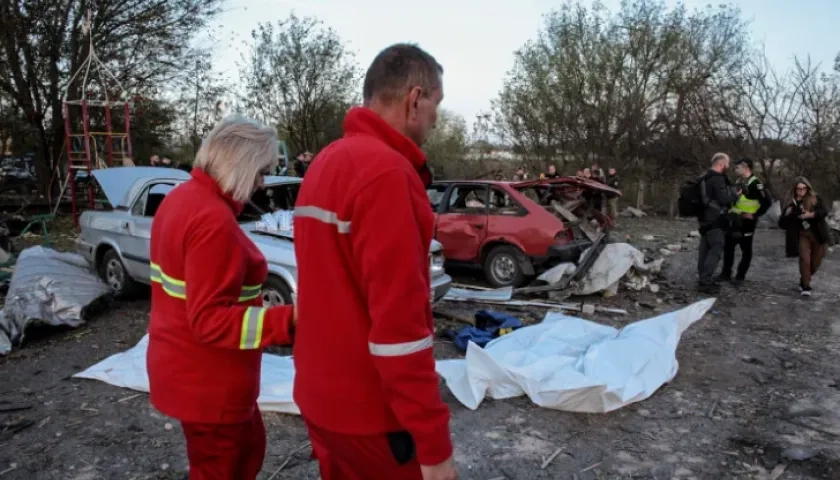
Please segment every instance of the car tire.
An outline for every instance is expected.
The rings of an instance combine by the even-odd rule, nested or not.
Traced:
[[[288,286],[285,281],[278,277],[273,275],[269,275],[263,284],[261,292],[261,297],[263,301],[263,306],[266,307],[284,305],[289,305],[293,304],[293,299],[291,290]]]
[[[487,280],[495,288],[511,286],[515,288],[520,286],[524,283],[526,276],[521,264],[524,262],[524,254],[516,247],[509,245],[500,245],[491,249],[485,258],[484,263],[485,276]]]
[[[111,289],[116,298],[125,298],[129,297],[137,291],[138,285],[129,275],[119,255],[114,249],[108,249],[103,255],[98,267],[100,277]]]

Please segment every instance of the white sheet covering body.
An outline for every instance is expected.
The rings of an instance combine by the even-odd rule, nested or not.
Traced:
[[[716,299],[707,299],[680,310],[630,324],[620,330],[593,322],[552,312],[540,324],[524,327],[491,342],[483,350],[474,344],[469,345],[465,359],[437,361],[437,370],[457,399],[470,409],[477,409],[484,397],[503,399],[527,394],[538,406],[568,411],[598,413],[611,411],[647,398],[676,375],[678,368],[675,352],[682,333],[710,309]],[[102,381],[117,386],[145,392],[149,390],[146,360],[148,337],[144,336],[136,346],[125,352],[113,355],[75,376]],[[257,402],[263,411],[300,414],[292,398],[294,371],[293,358],[267,354],[262,359],[261,393]]]
[[[437,361],[437,369],[456,398],[468,408],[476,410],[486,395],[498,400],[526,394],[536,404],[542,407],[568,411],[595,413],[608,412],[647,398],[676,375],[678,368],[675,352],[682,333],[708,311],[716,299],[705,299],[680,310],[630,324],[620,330],[560,313],[549,313],[542,323],[522,328],[492,341],[484,349],[469,343],[465,359]]]

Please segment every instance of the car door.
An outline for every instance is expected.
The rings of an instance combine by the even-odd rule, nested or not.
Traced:
[[[170,181],[153,181],[143,189],[133,204],[128,215],[121,226],[126,233],[120,237],[120,248],[125,266],[132,277],[147,282],[150,274],[150,243],[151,227],[154,215],[164,197],[175,187],[175,183]]]
[[[486,238],[488,221],[487,210],[489,189],[487,185],[478,183],[453,184],[438,209],[435,238],[443,245],[445,257],[449,260],[468,262],[474,262],[479,260],[481,246]]]

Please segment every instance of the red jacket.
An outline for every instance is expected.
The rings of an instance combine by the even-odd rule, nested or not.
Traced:
[[[429,250],[433,232],[433,216],[421,176],[428,178],[424,154],[412,141],[386,124],[377,114],[365,108],[353,108],[344,121],[345,136],[324,149],[311,164],[297,198],[295,213],[295,246],[298,268],[298,321],[294,359],[296,369],[294,399],[307,421],[333,432],[364,435],[407,430],[415,440],[419,463],[433,466],[451,456],[448,409],[441,399],[433,352],[434,327],[430,301]]]
[[[267,264],[262,254],[237,223],[236,216],[243,207],[222,193],[214,180],[201,170],[192,169],[192,179],[175,188],[163,200],[152,223],[150,251],[152,294],[147,361],[151,402],[161,412],[182,421],[208,423],[239,423],[252,418],[258,396],[262,348],[269,345],[289,344],[293,307],[262,308],[260,291],[267,274]]]

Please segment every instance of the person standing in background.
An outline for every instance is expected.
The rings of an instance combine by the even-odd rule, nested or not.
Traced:
[[[753,161],[748,158],[741,158],[735,162],[735,171],[739,178],[739,183],[742,189],[742,193],[730,210],[732,221],[731,227],[727,233],[725,240],[722,271],[719,279],[723,281],[733,281],[737,284],[744,280],[751,263],[754,236],[759,218],[771,207],[771,200],[764,188],[764,184],[752,173]],[[736,246],[741,248],[741,257],[734,280],[732,276],[732,272]]]
[[[698,255],[698,273],[700,290],[706,293],[715,293],[718,286],[714,275],[722,256],[725,240],[725,233],[728,227],[726,220],[729,208],[734,204],[741,192],[740,190],[735,190],[726,176],[726,172],[730,165],[730,157],[724,153],[717,153],[712,157],[710,169],[704,174],[700,183],[703,200],[703,210],[698,218],[701,238]]]
[[[829,236],[829,231],[826,219],[828,212],[822,199],[813,189],[810,182],[804,177],[796,177],[794,184],[791,199],[784,211],[779,221],[779,226],[786,231],[786,257],[799,257],[800,280],[799,284],[800,292],[803,297],[810,297],[812,293],[811,279],[819,268],[826,253]]]
[[[606,184],[612,188],[620,190],[619,178],[616,169],[611,166],[608,170],[608,175],[606,179]],[[614,220],[618,218],[618,205],[619,197],[616,196],[608,200],[609,214]]]

